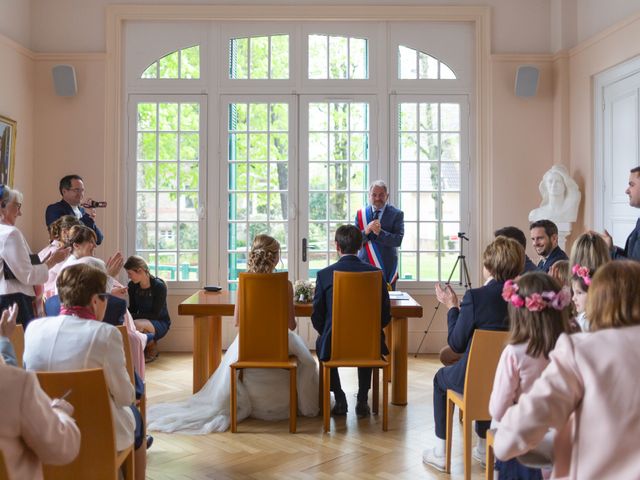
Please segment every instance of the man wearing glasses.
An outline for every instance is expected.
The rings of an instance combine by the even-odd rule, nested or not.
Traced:
[[[103,239],[103,235],[95,222],[96,213],[95,208],[89,208],[85,210],[81,205],[84,195],[85,190],[82,178],[78,175],[67,175],[60,180],[59,186],[59,190],[62,196],[62,200],[56,203],[51,204],[47,207],[45,216],[47,229],[52,222],[65,215],[72,215],[79,219],[82,223],[93,230],[96,234],[97,239],[95,244],[100,245]],[[91,204],[91,199],[87,199],[87,203]]]

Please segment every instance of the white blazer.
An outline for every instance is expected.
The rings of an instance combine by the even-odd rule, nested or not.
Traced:
[[[48,267],[44,264],[36,265],[32,265],[29,256],[31,252],[25,238],[18,228],[8,225],[0,224],[0,295],[4,294],[21,293],[32,297],[35,295],[33,287],[35,285],[44,284],[48,278]],[[3,268],[6,262],[16,278],[8,280],[4,278]]]
[[[93,320],[89,320],[67,315],[32,320],[25,334],[25,347],[24,358],[25,368],[37,371],[63,371],[96,368],[103,368],[108,389],[110,393],[111,407],[116,436],[116,448],[120,451],[133,444],[134,439],[135,421],[130,406],[135,402],[135,392],[127,371],[121,334],[114,326]]]
[[[60,465],[71,462],[79,453],[81,438],[80,432],[73,419],[61,410],[51,407],[51,400],[41,388],[35,374],[16,367],[5,365],[0,359],[0,397],[2,404],[2,413],[0,417],[0,451],[2,451],[10,479],[15,480],[25,479],[42,480],[42,463]]]

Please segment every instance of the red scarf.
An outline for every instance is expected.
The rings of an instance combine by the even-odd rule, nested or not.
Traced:
[[[76,316],[83,319],[96,320],[97,319],[94,313],[89,307],[77,306],[69,306],[61,305],[60,314],[63,315],[69,315]]]

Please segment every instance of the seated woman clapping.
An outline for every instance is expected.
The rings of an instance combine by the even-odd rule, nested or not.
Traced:
[[[186,433],[199,434],[228,430],[230,424],[230,365],[238,360],[238,349],[239,339],[238,335],[228,349],[219,367],[201,390],[193,396],[181,403],[151,405],[148,410],[148,429],[168,432],[179,431]],[[283,370],[261,369],[245,369],[242,382],[238,382],[238,421],[250,416],[266,420],[279,420],[289,418],[289,382],[288,373]],[[293,311],[293,290],[290,285],[289,296],[290,307],[288,341],[289,353],[298,357],[297,385],[298,399],[298,409],[304,416],[316,416],[319,410],[318,385],[318,375],[316,362],[301,338],[292,331],[296,326]],[[280,258],[280,245],[275,239],[267,235],[258,235],[254,240],[248,260],[248,272],[253,273],[273,273]]]
[[[34,320],[26,332],[24,362],[28,370],[49,371],[63,371],[96,368],[102,368],[110,395],[117,449],[123,450],[135,442],[136,452],[135,462],[137,478],[144,478],[146,451],[143,440],[142,419],[139,412],[133,405],[135,398],[134,389],[127,371],[121,333],[113,326],[102,322],[107,303],[106,294],[107,275],[91,265],[77,264],[63,268],[58,277],[57,285],[62,305],[60,316]]]
[[[42,463],[60,465],[72,462],[79,453],[81,434],[72,417],[74,409],[69,403],[62,399],[51,400],[41,388],[34,373],[16,367],[14,350],[9,339],[16,325],[17,308],[15,305],[3,311],[0,320],[0,397],[2,401],[2,415],[0,415],[0,450],[3,454],[10,479],[22,479],[39,480],[43,478]]]

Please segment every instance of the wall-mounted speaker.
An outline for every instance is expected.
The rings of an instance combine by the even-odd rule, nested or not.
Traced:
[[[519,97],[532,97],[536,95],[539,77],[539,70],[536,66],[519,66],[516,73],[515,84],[515,94]]]
[[[53,67],[52,72],[55,92],[58,96],[69,97],[75,96],[77,93],[77,81],[74,67],[70,65],[57,65]]]

